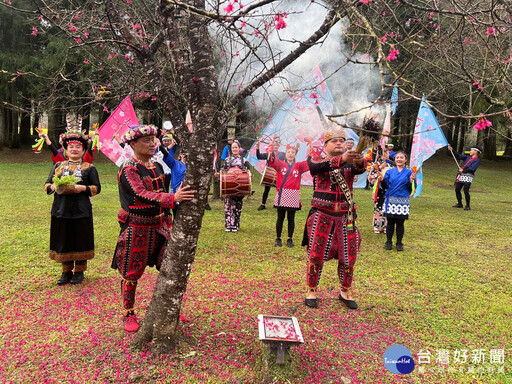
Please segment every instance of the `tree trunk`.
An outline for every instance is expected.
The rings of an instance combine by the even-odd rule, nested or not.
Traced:
[[[453,147],[456,148],[458,147],[459,135],[459,131],[461,123],[461,119],[455,119],[455,120],[452,126],[452,138],[451,142]]]
[[[9,109],[8,112],[8,119],[9,141],[9,145],[10,149],[19,148],[20,144],[19,140],[18,123],[18,113],[11,109]]]
[[[484,130],[479,130],[477,133],[477,139],[475,145],[479,145],[483,152],[482,155],[484,158],[486,155],[485,141],[486,133]],[[467,128],[471,129],[471,125]]]
[[[90,117],[91,109],[89,105],[88,105],[81,107],[78,111],[78,115],[79,113],[82,117],[82,130],[84,130],[88,133],[90,126],[91,126],[90,121]]]
[[[224,117],[217,111],[220,98],[215,70],[213,64],[213,53],[206,26],[199,18],[189,15],[187,20],[181,13],[177,19],[175,13],[179,11],[164,4],[165,22],[170,33],[179,33],[181,39],[186,33],[186,38],[170,48],[174,55],[178,73],[185,74],[195,73],[198,80],[193,86],[189,85],[191,113],[194,129],[192,134],[183,131],[184,123],[180,128],[182,137],[186,135],[185,148],[188,155],[186,175],[183,184],[188,185],[197,192],[194,200],[180,204],[174,225],[152,299],[141,327],[132,341],[132,345],[142,349],[150,341],[152,351],[157,354],[170,352],[175,346],[177,341],[176,330],[179,320],[181,305],[194,259],[205,206],[211,183],[214,147],[220,132],[220,118]],[[172,107],[163,103],[169,116],[173,115]],[[188,53],[193,56],[193,62],[189,63]],[[189,44],[185,51],[182,44]]]
[[[459,153],[463,153],[465,144],[465,136],[467,125],[470,124],[469,120],[466,120],[460,124],[460,130],[458,146],[457,145],[456,151]]]
[[[59,135],[64,132],[65,128],[62,124],[62,118],[61,114],[57,108],[52,108],[48,113],[48,136],[57,148],[59,147]]]
[[[30,100],[27,100],[23,106],[23,111],[21,114],[20,128],[19,139],[21,145],[28,145],[31,141],[31,108],[32,108]]]
[[[407,123],[407,118],[399,119],[399,123],[397,131],[398,136],[396,140],[396,147],[395,145],[396,150],[401,149],[403,149],[403,145],[405,138],[404,133],[405,135],[404,125],[408,124]]]
[[[196,192],[197,199],[190,202],[184,202],[180,204],[169,243],[166,250],[164,261],[159,274],[152,299],[141,327],[132,341],[133,346],[141,348],[151,341],[151,350],[157,354],[170,352],[175,346],[177,341],[176,328],[178,324],[182,301],[186,290],[191,268],[195,258],[196,248],[212,175],[210,171],[212,162],[214,145],[209,145],[204,142],[207,137],[210,143],[214,142],[217,129],[211,126],[211,122],[215,117],[216,106],[211,106],[206,112],[199,111],[202,116],[194,120],[194,132],[189,140],[187,169],[184,185],[190,185]]]
[[[1,148],[7,145],[8,130],[7,127],[7,110],[4,106],[0,105],[0,148]]]
[[[18,118],[17,113],[12,108],[5,109],[6,119],[7,145],[11,148],[18,148],[19,146]],[[15,105],[14,97],[13,96],[15,91],[13,84],[9,84],[7,88],[7,101],[9,105]]]
[[[415,121],[411,120],[409,118],[405,120],[405,124],[403,124],[401,128],[403,136],[401,139],[401,149],[407,152],[407,153],[410,152],[410,149],[413,136],[412,134],[414,131]],[[413,127],[412,130],[411,132],[411,127]]]
[[[36,108],[34,112],[34,122],[33,126],[34,128],[38,128],[39,127],[40,117],[39,110]],[[35,134],[37,134],[36,132]]]
[[[387,142],[392,143],[397,147],[397,140],[398,139],[393,136],[400,132],[399,131],[400,119],[398,113],[398,109],[396,115],[391,117],[391,123],[389,137]]]
[[[496,133],[495,131],[491,129],[487,129],[484,138],[484,149],[485,158],[491,160],[495,160],[496,158]]]
[[[506,157],[512,157],[512,117],[511,119],[508,123],[508,127],[507,125],[508,130],[506,143],[504,152],[503,156]]]

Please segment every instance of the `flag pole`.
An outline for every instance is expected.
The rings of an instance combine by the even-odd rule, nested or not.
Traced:
[[[453,150],[450,151],[451,155],[452,153],[452,157],[453,157],[456,164],[459,169],[460,167],[460,166],[453,152]]]

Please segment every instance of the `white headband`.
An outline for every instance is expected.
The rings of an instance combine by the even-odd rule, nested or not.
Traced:
[[[472,150],[476,150],[477,152],[481,153],[481,150],[475,147],[471,147],[470,149]]]

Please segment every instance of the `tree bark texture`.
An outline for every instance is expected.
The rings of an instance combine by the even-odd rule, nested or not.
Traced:
[[[197,16],[187,15],[163,4],[164,22],[169,32],[175,34],[170,47],[175,65],[179,68],[182,88],[188,97],[194,130],[191,134],[182,126],[178,128],[180,140],[186,143],[184,150],[187,154],[187,170],[184,183],[196,191],[196,198],[189,202],[180,203],[174,226],[152,299],[141,327],[131,343],[139,349],[151,341],[151,350],[155,353],[166,353],[172,350],[176,343],[176,332],[182,303],[195,254],[205,206],[211,183],[214,147],[220,131],[219,117],[223,117],[218,110],[219,93],[215,69],[212,62],[213,54],[206,25]],[[164,107],[171,116],[174,105],[164,102]]]
[[[484,138],[484,146],[483,151],[484,149],[485,158],[491,160],[495,160],[496,158],[496,134],[495,130],[487,129]]]

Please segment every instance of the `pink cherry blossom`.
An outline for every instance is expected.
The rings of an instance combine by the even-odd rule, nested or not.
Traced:
[[[488,127],[492,126],[492,123],[484,117],[481,115],[482,116],[480,119],[473,127],[475,130],[483,130],[487,128]]]
[[[399,50],[393,47],[392,47],[389,52],[387,58],[386,56],[386,60],[390,61],[392,60],[396,60],[397,58],[398,53],[399,55]]]
[[[223,7],[224,12],[229,13],[233,12],[234,11],[234,7],[232,3],[229,3],[224,9]]]
[[[286,14],[283,14],[279,13],[275,16],[276,26],[276,30],[284,29],[287,26],[284,20],[284,17],[286,17]]]

